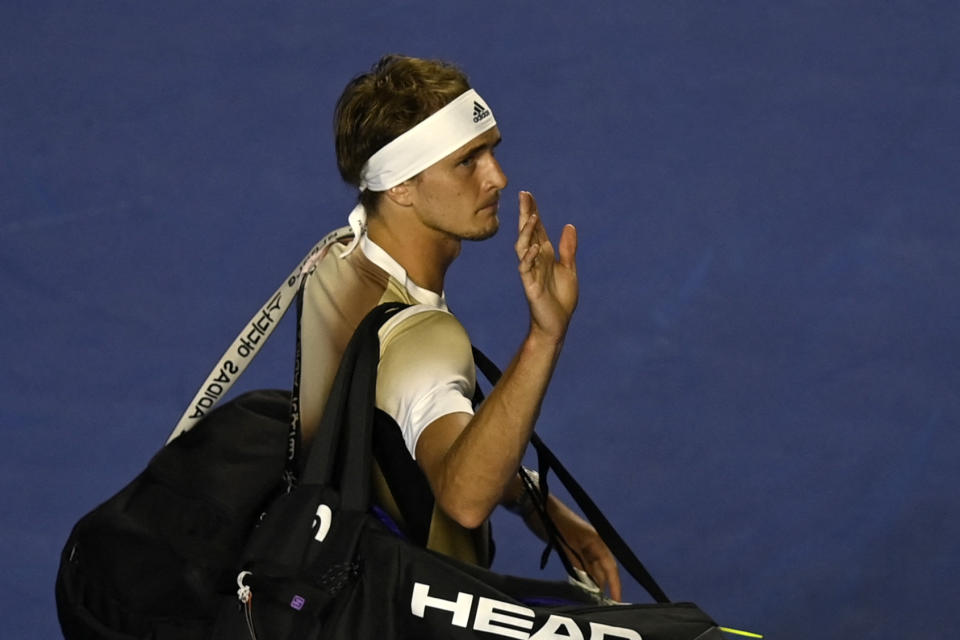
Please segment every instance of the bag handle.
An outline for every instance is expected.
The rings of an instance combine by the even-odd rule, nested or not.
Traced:
[[[530,441],[537,453],[540,464],[540,474],[541,488],[546,488],[546,475],[552,468],[563,485],[619,562],[638,583],[659,603],[670,603],[669,598],[591,498],[537,434],[533,433]],[[502,375],[498,367],[484,354],[474,346],[473,350],[475,362],[486,378],[495,385]],[[556,547],[556,541],[552,540],[551,544]]]
[[[313,247],[278,288],[257,311],[215,365],[181,416],[168,439],[168,443],[197,424],[226,394],[242,374],[270,336],[300,290],[300,282],[303,278],[327,252],[331,246],[352,236],[354,232],[347,225],[328,233]]]
[[[368,313],[358,326],[344,352],[303,471],[302,480],[305,484],[327,484],[340,490],[342,509],[365,510],[370,506],[373,425],[376,408],[376,380],[380,354],[379,329],[393,314],[410,305],[395,302],[381,304]]]

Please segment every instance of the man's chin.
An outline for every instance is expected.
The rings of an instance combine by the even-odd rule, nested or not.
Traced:
[[[474,231],[467,235],[463,236],[463,240],[474,241],[482,241],[493,237],[499,231],[499,218],[494,217],[491,224],[488,227]]]

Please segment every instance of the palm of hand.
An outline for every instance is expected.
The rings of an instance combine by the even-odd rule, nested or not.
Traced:
[[[556,252],[543,225],[533,196],[526,192],[520,192],[519,233],[515,248],[519,261],[519,270],[531,313],[531,327],[556,340],[562,340],[577,302],[579,292],[575,258],[577,243],[576,229],[571,225],[565,225]]]

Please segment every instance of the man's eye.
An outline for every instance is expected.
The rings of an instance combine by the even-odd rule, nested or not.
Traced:
[[[463,166],[467,166],[471,165],[474,161],[475,160],[475,156],[471,155],[461,160],[459,164]]]

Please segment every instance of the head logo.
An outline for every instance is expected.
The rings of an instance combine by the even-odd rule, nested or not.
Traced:
[[[473,122],[478,123],[482,120],[491,115],[490,110],[488,109],[482,104],[477,101],[474,101],[473,112]]]
[[[536,614],[533,609],[512,603],[484,597],[477,597],[477,605],[473,607],[474,595],[458,591],[455,601],[429,595],[430,585],[415,582],[410,605],[412,615],[425,619],[427,609],[431,609],[448,612],[450,625],[462,628],[472,627],[474,631],[523,640],[642,640],[640,633],[631,629],[554,614],[549,615],[539,628],[535,630]]]

